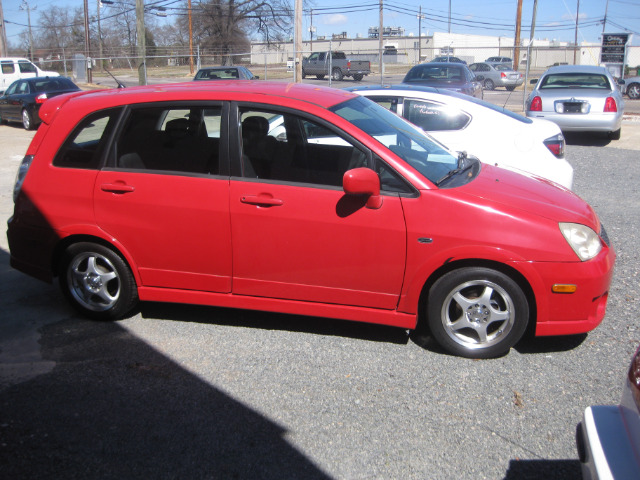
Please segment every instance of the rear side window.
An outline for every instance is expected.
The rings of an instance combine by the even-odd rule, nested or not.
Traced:
[[[129,169],[218,175],[220,171],[219,152],[220,146],[222,110],[220,106],[194,107],[182,107],[147,107],[134,109],[126,122],[117,142],[116,157],[116,168]]]
[[[76,128],[65,142],[54,159],[53,165],[58,167],[88,169],[96,169],[100,168],[102,153],[105,148],[118,117],[120,109],[98,112],[84,119]]]
[[[426,131],[460,130],[467,126],[470,120],[470,116],[455,107],[420,100],[410,99],[405,99],[404,104],[404,112],[403,116],[409,121]]]
[[[1,70],[3,74],[13,74],[15,71],[14,63],[12,62],[2,62],[1,65]]]

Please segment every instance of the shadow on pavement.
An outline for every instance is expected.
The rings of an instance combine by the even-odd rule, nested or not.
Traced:
[[[578,480],[581,479],[581,468],[579,460],[511,460],[504,480],[523,480],[558,479],[569,480],[574,479]]]
[[[284,439],[285,429],[189,373],[149,346],[114,323],[101,323],[69,318],[45,326],[40,330],[43,358],[57,362],[53,371],[0,391],[0,461],[2,478],[84,478],[223,479],[232,478],[275,479],[296,478],[323,479],[330,478]]]

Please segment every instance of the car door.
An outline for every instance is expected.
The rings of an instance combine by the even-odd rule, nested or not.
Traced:
[[[13,120],[21,120],[22,100],[25,95],[29,93],[29,86],[27,81],[23,80],[20,80],[13,83],[7,90],[3,99],[3,104],[2,108],[3,112],[3,117]]]
[[[230,205],[233,246],[233,293],[282,299],[392,309],[396,307],[402,284],[406,252],[406,231],[400,197],[392,194],[386,195],[380,209],[372,209],[365,206],[362,198],[347,196],[341,187],[343,173],[351,168],[367,166],[371,161],[371,154],[355,142],[347,140],[323,123],[301,115],[269,109],[248,107],[239,109],[237,125],[238,165],[232,175],[230,186]]]
[[[94,191],[94,206],[97,224],[121,245],[134,258],[143,286],[227,293],[231,291],[231,246],[229,216],[228,165],[226,154],[226,125],[220,105],[204,106],[164,105],[160,106],[139,106],[132,108],[113,146],[108,165],[99,172]]]

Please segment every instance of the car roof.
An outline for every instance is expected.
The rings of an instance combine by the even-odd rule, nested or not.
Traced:
[[[152,85],[85,91],[50,99],[41,106],[40,115],[45,123],[50,122],[63,105],[68,102],[86,114],[106,108],[141,103],[172,101],[200,101],[243,100],[270,103],[276,105],[281,104],[283,98],[327,108],[352,98],[357,98],[356,94],[332,88],[314,85],[272,81],[228,80],[221,80],[216,82],[190,82]]]
[[[590,73],[609,74],[608,70],[605,67],[589,65],[562,65],[560,66],[555,66],[551,67],[545,71],[543,75],[558,73]]]

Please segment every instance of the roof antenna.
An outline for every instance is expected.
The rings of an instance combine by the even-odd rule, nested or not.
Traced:
[[[117,88],[126,88],[126,86],[117,79],[109,70],[105,68],[104,70],[115,80],[117,84]]]

